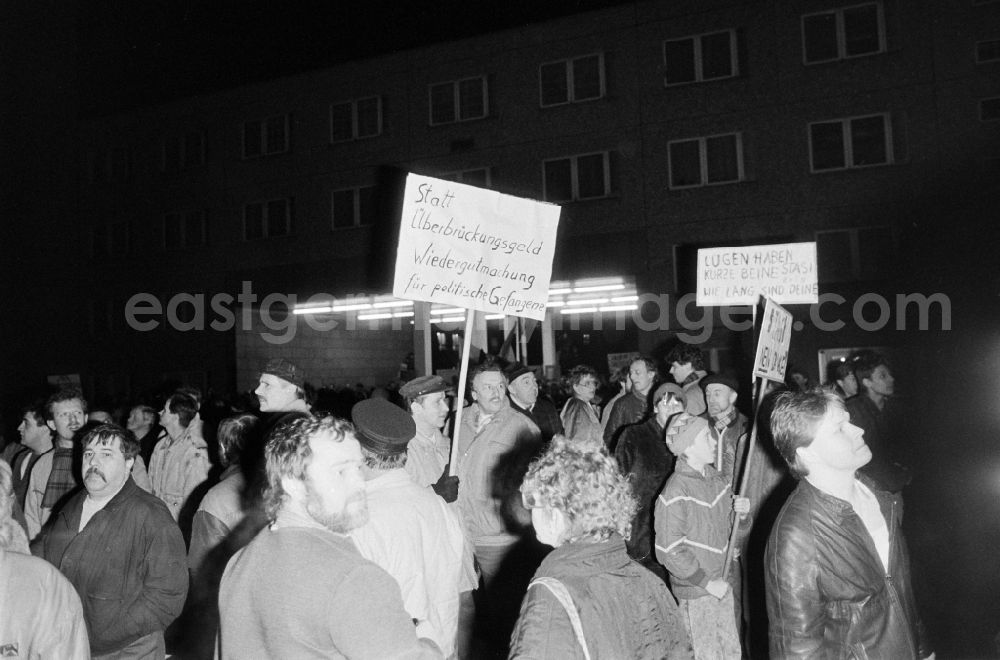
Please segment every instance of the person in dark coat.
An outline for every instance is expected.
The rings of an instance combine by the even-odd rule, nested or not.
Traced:
[[[185,546],[180,530],[163,501],[137,487],[130,474],[140,448],[133,434],[114,424],[102,424],[93,429],[82,438],[83,455],[82,468],[84,488],[68,500],[67,504],[53,515],[34,550],[61,571],[75,588],[81,599],[93,658],[165,658],[164,630],[181,612],[188,588]]]
[[[527,416],[540,428],[542,443],[548,443],[555,434],[563,434],[564,430],[559,414],[552,402],[543,397],[539,397],[539,388],[535,374],[530,368],[516,361],[503,370],[508,380],[508,397],[511,403],[511,407]]]
[[[673,383],[663,383],[654,391],[653,402],[654,415],[644,422],[626,427],[616,448],[615,455],[622,473],[630,478],[638,504],[637,512],[633,519],[627,547],[630,556],[666,581],[667,575],[665,570],[656,560],[652,545],[653,527],[652,514],[656,499],[674,468],[676,458],[668,449],[663,436],[670,417],[684,411],[685,401],[681,387]]]
[[[520,614],[511,641],[509,658],[591,658],[670,659],[693,658],[691,645],[679,616],[677,603],[663,582],[628,558],[624,540],[630,534],[630,520],[636,506],[628,481],[604,450],[589,450],[561,437],[556,437],[544,454],[531,465],[521,487],[523,502],[529,508],[537,540],[554,548],[537,570],[522,603]]]

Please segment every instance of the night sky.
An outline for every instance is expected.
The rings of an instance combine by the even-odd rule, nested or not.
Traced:
[[[78,56],[82,114],[101,114],[319,68],[346,61],[507,28],[623,3],[627,0],[539,0],[404,2],[397,0],[315,0],[277,3],[260,0],[158,0],[141,0],[126,3],[94,2],[80,8]]]

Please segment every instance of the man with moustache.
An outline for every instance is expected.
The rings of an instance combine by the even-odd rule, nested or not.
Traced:
[[[82,466],[84,489],[78,492],[56,513],[40,539],[40,555],[61,570],[77,591],[82,601],[92,657],[96,659],[165,658],[164,630],[181,613],[188,587],[185,547],[181,533],[166,507],[159,499],[139,488],[130,475],[140,447],[131,433],[113,424],[104,424],[94,428],[82,438],[83,455]]]
[[[265,449],[267,480],[265,507],[272,524],[230,560],[222,579],[219,601],[221,615],[218,658],[231,658],[440,658],[440,653],[433,641],[418,639],[414,624],[404,609],[398,585],[388,573],[360,555],[347,532],[364,524],[368,517],[360,446],[349,423],[337,419],[304,417],[276,427]]]
[[[305,387],[305,374],[298,366],[282,358],[273,358],[266,362],[260,373],[258,385],[254,392],[258,399],[261,413],[268,413],[269,417],[265,418],[261,436],[266,440],[275,428],[281,425],[312,414],[311,407],[307,399]]]
[[[800,482],[774,523],[767,547],[765,565],[771,658],[861,657],[878,658],[933,658],[917,609],[910,582],[910,563],[902,530],[902,497],[883,490],[869,479],[856,473],[873,458],[860,428],[852,423],[841,399],[836,394],[816,392],[778,394],[770,420],[775,446]]]
[[[482,575],[484,589],[488,590],[505,557],[518,538],[509,531],[502,514],[506,504],[497,472],[498,465],[502,460],[511,461],[514,451],[540,444],[540,430],[531,419],[512,408],[507,397],[507,379],[497,364],[488,362],[475,367],[471,376],[471,394],[474,402],[463,411],[461,432],[459,440],[457,473],[462,483],[457,499]],[[513,487],[516,494],[519,481]]]

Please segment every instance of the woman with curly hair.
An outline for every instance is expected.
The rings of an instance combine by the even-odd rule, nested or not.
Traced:
[[[692,658],[691,646],[680,619],[676,603],[661,579],[629,558],[624,544],[637,506],[626,478],[621,474],[615,460],[602,451],[588,451],[558,435],[544,454],[532,463],[521,487],[523,502],[529,510],[538,540],[555,548],[541,564],[529,586],[511,642],[510,658]]]
[[[604,446],[603,439],[603,430],[598,413],[593,403],[598,385],[597,371],[586,365],[578,365],[571,370],[568,381],[572,388],[573,396],[567,400],[560,414],[565,436],[578,443],[582,443],[588,449],[597,449]]]

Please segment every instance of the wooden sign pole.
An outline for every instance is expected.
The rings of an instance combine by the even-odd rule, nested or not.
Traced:
[[[449,476],[455,476],[457,469],[457,460],[463,410],[464,406],[464,395],[466,388],[472,336],[475,311],[471,309],[466,309],[465,332],[463,339],[458,390],[456,394],[456,408],[455,421],[452,435],[449,468]]]

